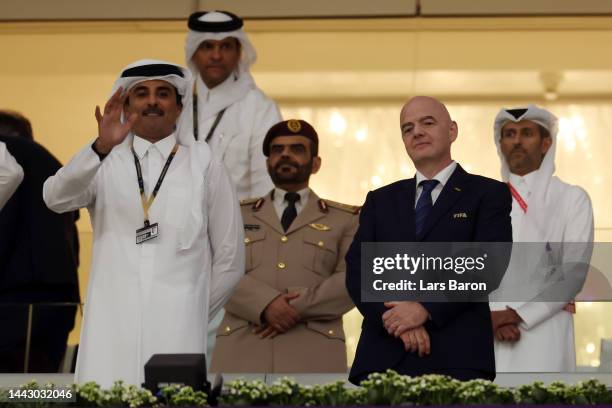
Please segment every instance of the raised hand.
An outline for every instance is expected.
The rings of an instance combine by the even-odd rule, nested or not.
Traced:
[[[111,97],[104,106],[104,114],[101,114],[99,106],[96,106],[95,112],[95,116],[98,123],[98,137],[95,143],[96,150],[103,154],[109,154],[113,147],[121,143],[127,136],[137,118],[137,113],[131,113],[124,123],[121,123],[121,116],[125,101],[128,97],[127,93],[122,95],[123,88],[120,87]]]

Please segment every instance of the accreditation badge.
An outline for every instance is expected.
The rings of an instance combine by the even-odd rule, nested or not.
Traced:
[[[158,223],[153,223],[155,224],[146,225],[142,228],[138,229],[136,232],[136,244],[140,244],[148,240],[155,239],[158,235],[159,230]]]

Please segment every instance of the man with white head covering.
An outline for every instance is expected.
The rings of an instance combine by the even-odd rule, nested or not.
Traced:
[[[249,69],[256,60],[256,52],[243,29],[243,21],[236,15],[223,11],[195,12],[189,17],[188,24],[189,29],[185,45],[186,63],[193,74],[195,83],[194,113],[194,129],[197,139],[208,142],[214,155],[225,163],[236,187],[239,199],[263,196],[272,189],[273,185],[267,172],[265,158],[262,153],[262,145],[264,137],[269,128],[282,120],[277,106],[256,85]]]
[[[556,116],[532,104],[525,107],[500,110],[494,122],[494,138],[500,158],[502,178],[508,185],[513,197],[512,213],[513,241],[530,243],[528,249],[519,245],[514,249],[523,256],[513,256],[499,291],[503,293],[505,283],[516,290],[501,301],[491,303],[493,327],[495,334],[496,367],[498,372],[515,371],[570,371],[576,368],[572,314],[574,309],[571,295],[554,288],[545,295],[537,292],[530,302],[524,294],[539,283],[543,289],[554,280],[552,276],[537,276],[543,271],[563,271],[555,277],[570,284],[574,296],[582,285],[591,253],[593,237],[593,212],[588,194],[581,187],[569,185],[553,175],[555,170],[554,163],[558,125]],[[531,249],[539,247],[536,243],[546,243],[534,256]],[[515,302],[504,301],[509,296],[514,296]],[[580,266],[573,268],[568,266],[579,262]],[[547,260],[543,268],[542,259]]]
[[[8,151],[4,143],[0,141],[0,210],[1,210],[20,184],[24,176],[23,170],[12,155]]]
[[[244,271],[243,233],[238,200],[224,166],[212,157],[209,147],[194,140],[187,111],[191,106],[190,73],[183,67],[162,61],[142,60],[127,66],[114,84],[113,93],[102,113],[97,107],[98,138],[83,149],[64,167],[46,181],[43,191],[44,201],[54,211],[63,212],[87,206],[93,223],[94,247],[76,375],[76,382],[96,381],[104,387],[110,386],[113,380],[122,379],[131,384],[142,384],[145,363],[155,353],[203,353],[206,347],[207,322],[225,303]]]
[[[188,31],[185,47],[186,64],[193,75],[193,106],[190,110],[194,118],[193,126],[196,139],[207,142],[211,148],[213,155],[225,164],[235,186],[239,200],[264,196],[274,187],[267,171],[266,160],[262,152],[263,141],[268,129],[282,120],[277,106],[256,85],[250,71],[257,58],[256,52],[243,29],[243,20],[232,13],[224,11],[203,11],[194,13],[188,19]],[[216,332],[224,313],[220,313],[210,322],[208,338],[208,355],[212,354],[216,337]]]

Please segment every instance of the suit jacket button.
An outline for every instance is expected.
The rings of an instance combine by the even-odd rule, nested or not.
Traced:
[[[318,246],[320,247],[324,247],[324,242],[322,241],[318,241]]]
[[[226,333],[229,333],[231,330],[230,326],[226,326],[224,330],[225,330]]]
[[[247,244],[249,244],[251,241],[249,237],[245,237],[244,239],[244,243]]]
[[[286,268],[286,264],[282,262],[279,262],[277,265],[277,266],[279,269],[283,269]]]
[[[328,330],[328,334],[330,335],[334,335],[334,330]]]
[[[283,235],[280,240],[284,243],[288,241],[288,237],[284,235]]]

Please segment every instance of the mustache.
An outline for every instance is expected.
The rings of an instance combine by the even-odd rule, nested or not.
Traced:
[[[281,159],[275,166],[275,168],[276,170],[285,165],[288,165],[297,168],[299,168],[299,164],[289,159]]]
[[[149,107],[142,111],[143,116],[144,115],[151,114],[156,114],[163,115],[164,113],[164,111],[157,107]]]
[[[511,152],[511,154],[517,152],[526,153],[526,150],[524,148],[520,147],[515,147],[511,150],[510,154]]]

